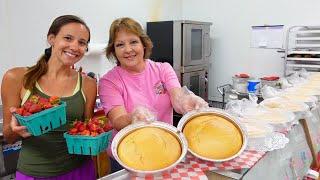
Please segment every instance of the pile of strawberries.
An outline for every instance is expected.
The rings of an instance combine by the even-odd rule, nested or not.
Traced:
[[[77,121],[79,120],[73,122],[71,129],[69,129],[68,134],[73,135],[77,135],[90,136],[94,137],[97,136],[102,133],[107,132],[113,128],[108,124],[110,123],[106,123],[102,120],[100,120],[96,118],[92,118],[86,122],[81,121]]]
[[[37,95],[32,95],[23,105],[22,107],[16,109],[15,113],[16,113],[22,116],[29,116],[38,112],[60,105],[60,98],[56,96],[52,96],[49,98],[44,98]]]

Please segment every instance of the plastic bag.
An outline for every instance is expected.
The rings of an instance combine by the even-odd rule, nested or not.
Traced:
[[[230,101],[226,104],[226,108],[225,108],[227,112],[236,116],[241,117],[244,111],[249,108],[254,108],[258,106],[256,99],[253,97],[252,96],[251,100],[247,99],[237,100]]]
[[[261,93],[264,100],[265,99],[272,98],[278,96],[280,93],[280,91],[272,87],[265,85],[267,86],[265,86],[261,89]]]
[[[280,81],[281,87],[282,89],[286,89],[292,87],[293,85],[289,83],[287,79],[286,78],[282,78],[278,81]]]
[[[296,85],[302,83],[303,83],[307,80],[306,79],[300,76],[299,73],[300,72],[294,72],[294,73],[287,77],[288,82],[291,84]]]

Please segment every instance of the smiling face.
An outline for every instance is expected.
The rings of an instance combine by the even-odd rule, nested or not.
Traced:
[[[123,30],[119,30],[116,34],[116,37],[114,43],[115,54],[117,58],[120,63],[120,66],[130,72],[140,72],[144,69],[145,65],[144,56],[144,47],[139,36],[135,35],[135,34],[122,29]]]
[[[82,58],[88,47],[89,33],[86,27],[83,25],[79,23],[70,23],[61,27],[60,31],[57,35],[51,34],[48,37],[48,41],[49,43],[52,47],[52,54],[50,58],[51,59],[56,59],[62,64],[68,66],[70,66],[76,63]]]

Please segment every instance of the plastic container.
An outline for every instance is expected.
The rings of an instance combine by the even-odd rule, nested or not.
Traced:
[[[18,114],[14,114],[17,119],[22,126],[26,126],[29,132],[34,136],[38,136],[46,133],[61,126],[66,123],[66,103],[64,102],[60,102],[62,103],[58,106],[47,109],[29,116],[22,116]]]
[[[102,133],[99,135],[94,137],[90,136],[76,135],[71,135],[66,132],[65,134],[64,132],[64,137],[66,140],[67,145],[69,154],[89,155],[93,155],[93,156],[97,155],[101,152],[106,150],[108,147],[108,143],[111,137],[112,132],[110,129],[110,131]]]
[[[248,84],[247,88],[249,89],[247,89],[249,93],[255,93],[259,91],[259,85],[260,81],[258,80],[248,80]]]
[[[247,93],[247,89],[248,81],[250,78],[242,78],[234,76],[232,77],[233,83],[233,89],[238,92],[241,93]]]

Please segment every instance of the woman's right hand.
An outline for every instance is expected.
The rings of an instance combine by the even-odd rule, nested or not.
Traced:
[[[17,134],[24,138],[30,137],[32,135],[27,131],[27,127],[25,126],[21,126],[18,122],[14,115],[12,115],[11,121],[10,124],[11,130]],[[12,107],[10,109],[11,114],[12,113],[14,113],[16,110],[16,108]]]

